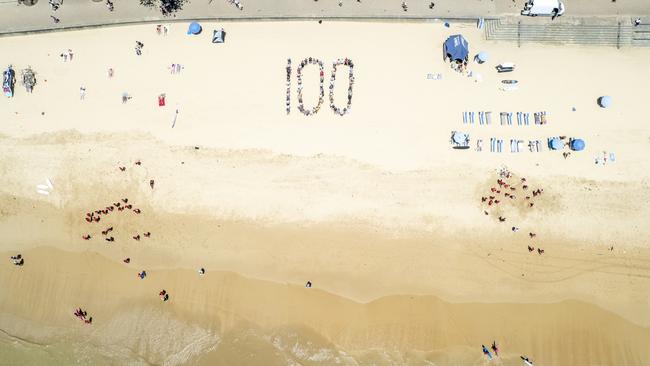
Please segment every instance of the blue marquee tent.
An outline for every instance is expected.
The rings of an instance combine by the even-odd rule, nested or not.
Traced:
[[[202,29],[201,25],[197,22],[192,22],[189,27],[187,33],[189,35],[197,35],[197,34],[201,33]]]
[[[458,34],[450,36],[444,43],[443,46],[444,54],[444,58],[448,58],[451,60],[455,60],[466,61],[469,53],[469,47],[467,41],[462,35]]]
[[[575,151],[581,151],[585,148],[585,144],[584,140],[580,139],[572,139],[570,143],[570,148]]]

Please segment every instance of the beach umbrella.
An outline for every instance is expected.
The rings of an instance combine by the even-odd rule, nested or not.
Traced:
[[[575,151],[581,151],[585,148],[585,144],[584,140],[580,139],[573,139],[570,143],[570,148]]]
[[[549,143],[550,148],[553,150],[558,150],[563,148],[564,144],[559,138],[552,138]]]
[[[611,105],[612,101],[612,97],[610,96],[603,96],[599,98],[598,103],[602,108],[607,108]]]
[[[451,60],[457,60],[464,61],[467,59],[469,52],[469,47],[467,41],[462,35],[459,34],[450,36],[443,44],[444,56],[445,58],[449,58]]]
[[[190,23],[187,33],[187,34],[196,35],[200,33],[201,33],[202,29],[201,25],[197,22],[194,22]]]
[[[455,132],[452,137],[453,141],[458,144],[463,144],[466,140],[467,138],[465,134],[464,133],[456,132]]]
[[[478,63],[483,63],[489,60],[489,54],[483,50],[476,55],[476,59]]]

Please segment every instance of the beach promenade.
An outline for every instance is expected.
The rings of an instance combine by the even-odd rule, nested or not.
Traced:
[[[381,19],[406,20],[494,18],[498,17],[518,15],[523,6],[523,1],[495,0],[434,1],[435,6],[431,9],[429,1],[407,1],[408,11],[403,10],[399,0],[342,0],[342,7],[337,0],[304,0],[300,1],[290,0],[267,1],[261,0],[242,0],[243,11],[225,0],[202,0],[189,2],[173,17],[163,17],[158,9],[141,6],[138,1],[114,0],[114,11],[110,13],[104,1],[80,0],[68,0],[54,13],[46,0],[41,0],[32,6],[21,5],[16,1],[0,1],[0,34],[16,33],[43,30],[51,30],[90,26],[146,22],[175,21],[195,19],[242,20],[303,19]],[[577,0],[569,2],[566,17],[594,17],[605,18],[628,17],[644,17],[650,15],[650,2],[641,0],[613,2],[608,0]],[[55,24],[51,16],[57,17],[61,21]]]

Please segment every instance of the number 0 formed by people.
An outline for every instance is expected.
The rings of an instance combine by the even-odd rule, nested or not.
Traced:
[[[324,99],[324,68],[322,60],[310,57],[301,61],[296,70],[298,106],[298,110],[306,116],[314,115],[319,111]],[[332,63],[332,70],[330,79],[329,92],[330,107],[335,114],[342,116],[350,112],[352,100],[352,94],[354,82],[354,64],[352,60],[346,58],[337,60]],[[302,77],[303,67],[314,64],[319,66],[319,94],[318,103],[312,109],[306,109],[304,105],[302,92],[303,88]],[[349,70],[348,77],[349,83],[348,87],[347,104],[343,109],[336,106],[334,98],[334,94],[337,66],[348,66]],[[291,88],[291,59],[287,59],[286,75],[287,80],[286,111],[288,115],[290,112]]]

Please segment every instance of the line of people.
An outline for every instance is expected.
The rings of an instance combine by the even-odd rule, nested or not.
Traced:
[[[287,59],[286,76],[286,85],[287,89],[286,96],[286,111],[288,115],[290,112],[290,108],[291,88],[291,59],[289,58]]]
[[[296,75],[298,86],[297,85],[298,105],[298,110],[302,113],[308,116],[315,114],[319,111],[324,99],[324,66],[322,61],[315,58],[310,57],[302,60],[297,70],[297,77]],[[315,64],[319,66],[320,71],[319,88],[319,94],[318,103],[315,107],[310,110],[306,110],[304,107],[302,91],[303,90],[302,77],[302,70],[305,66],[310,64]]]
[[[329,93],[330,105],[331,109],[338,115],[342,116],[346,114],[350,111],[352,98],[352,93],[354,81],[354,75],[353,71],[354,67],[352,60],[346,58],[344,59],[339,59],[333,62],[333,70],[330,81]],[[334,92],[336,76],[337,66],[340,65],[349,66],[349,72],[348,76],[349,80],[348,92],[347,101],[347,105],[342,109],[336,107],[334,100]]]

